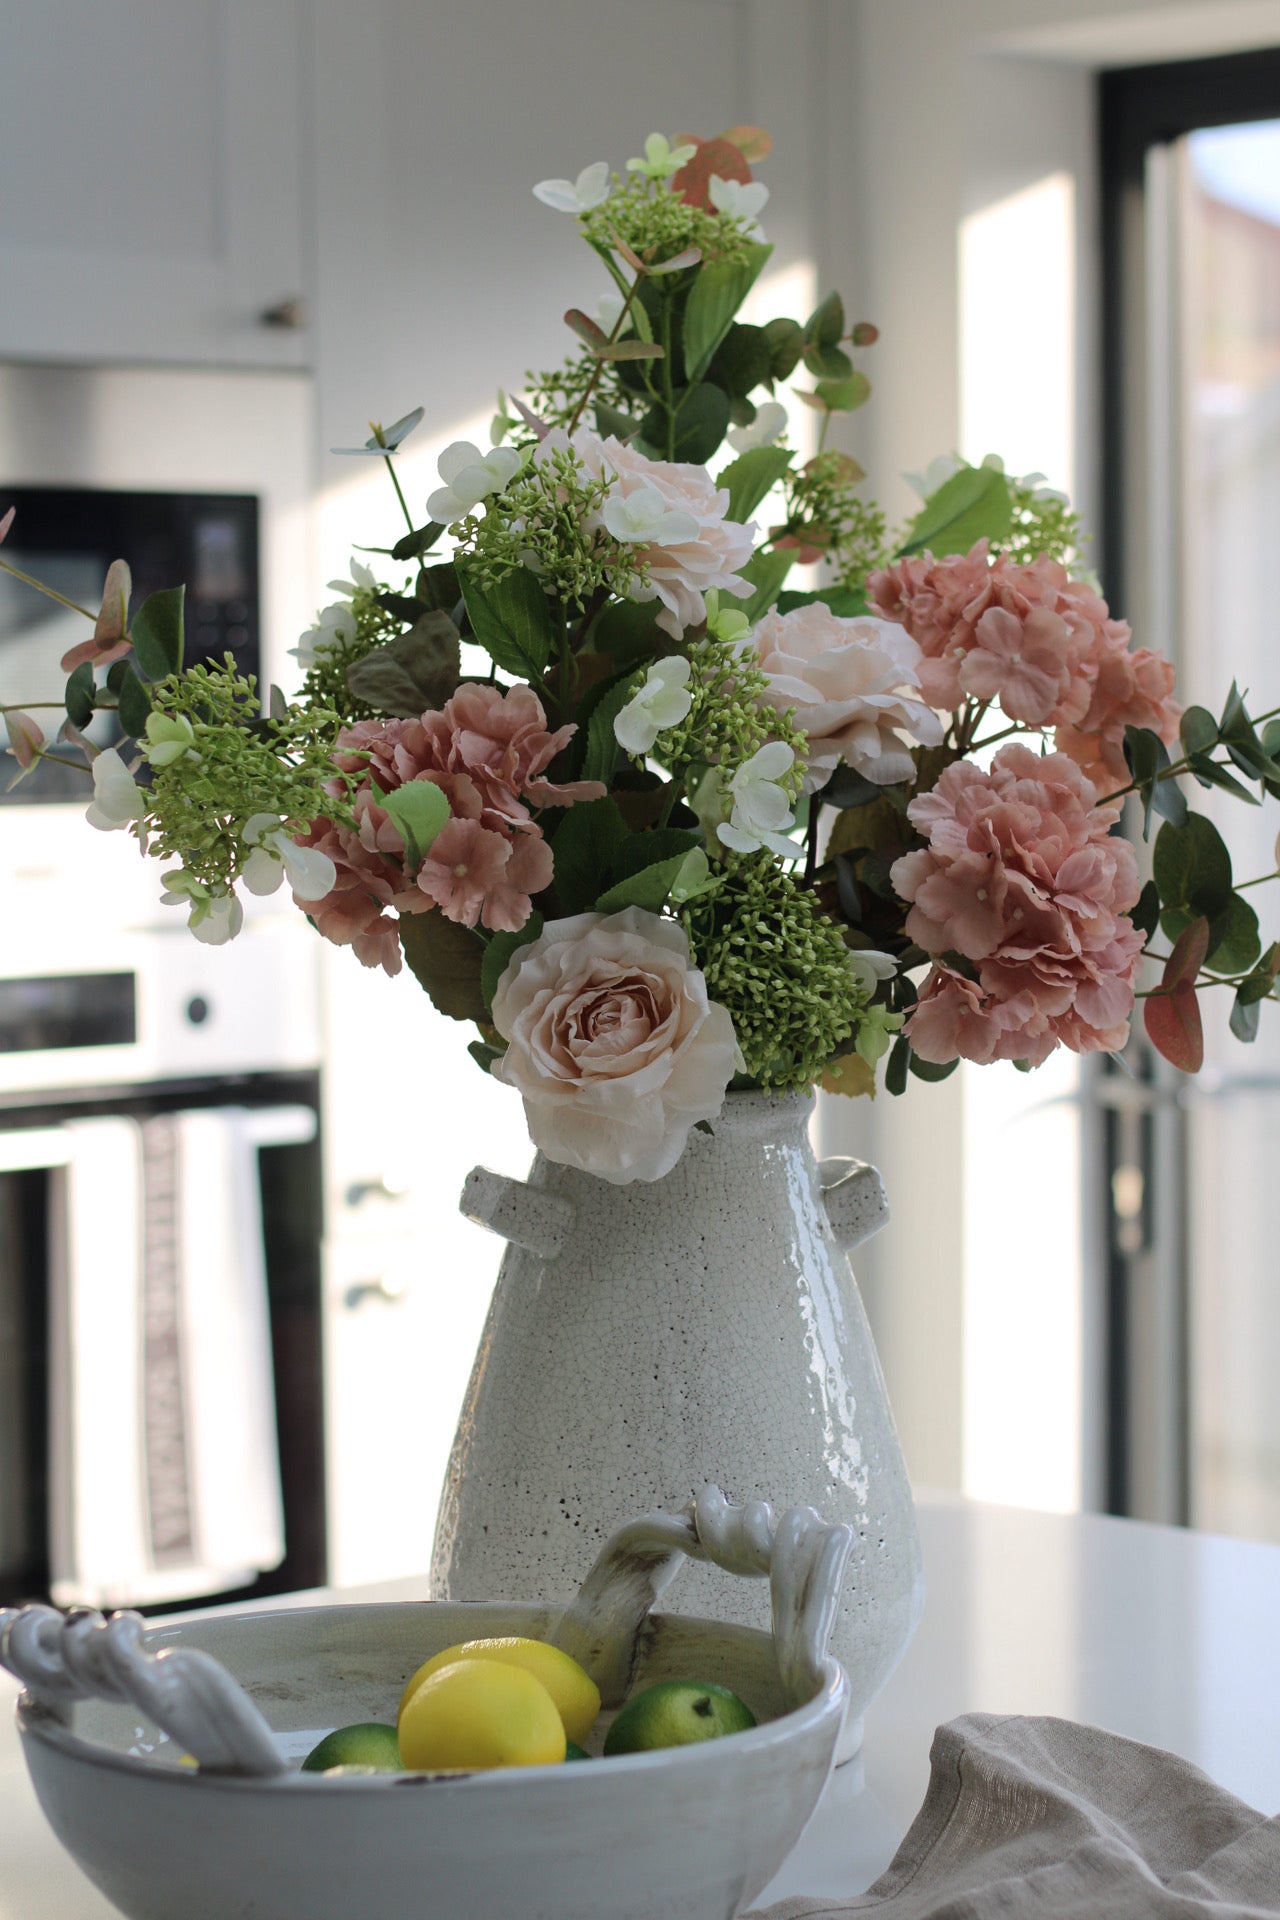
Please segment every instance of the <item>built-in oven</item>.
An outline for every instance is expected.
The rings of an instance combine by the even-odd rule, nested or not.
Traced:
[[[189,938],[183,912],[162,905],[158,873],[125,833],[96,833],[83,819],[90,783],[70,768],[44,767],[0,802],[0,1602],[40,1595],[107,1606],[159,1605],[317,1584],[326,1570],[321,1260],[323,1217],[319,944],[285,897],[249,902],[244,932],[229,948],[207,949]],[[137,604],[150,590],[187,583],[187,659],[231,654],[262,683],[287,678],[288,651],[308,615],[311,395],[305,377],[0,365],[0,513],[18,508],[2,557],[93,609],[111,559],[130,562]],[[62,689],[61,655],[88,631],[83,618],[0,574],[0,683],[5,701],[55,700]],[[94,719],[106,745],[113,719]]]

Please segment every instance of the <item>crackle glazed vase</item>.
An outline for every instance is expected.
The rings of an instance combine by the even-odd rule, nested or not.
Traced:
[[[446,1601],[552,1601],[571,1594],[613,1528],[638,1511],[681,1508],[709,1483],[734,1498],[814,1507],[826,1522],[848,1521],[856,1537],[831,1646],[852,1682],[847,1753],[856,1742],[861,1714],[899,1661],[917,1622],[923,1595],[920,1549],[911,1493],[867,1319],[845,1254],[888,1219],[878,1172],[850,1159],[815,1161],[807,1136],[812,1097],[732,1093],[709,1131],[694,1130],[676,1167],[660,1181],[617,1186],[537,1156],[527,1183],[476,1168],[463,1189],[462,1211],[508,1241],[451,1455],[433,1553],[432,1597]],[[709,1566],[691,1568],[678,1600],[682,1612],[768,1627],[768,1595]]]

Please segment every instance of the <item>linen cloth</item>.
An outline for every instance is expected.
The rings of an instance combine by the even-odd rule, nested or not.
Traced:
[[[931,1752],[931,1778],[923,1806],[888,1870],[867,1893],[847,1899],[793,1899],[759,1912],[759,1920],[838,1920],[869,1913],[887,1920],[1271,1920],[1280,1915],[1280,1818],[1266,1818],[1218,1787],[1203,1772],[1174,1755],[1091,1727],[1051,1718],[972,1715],[939,1728]]]

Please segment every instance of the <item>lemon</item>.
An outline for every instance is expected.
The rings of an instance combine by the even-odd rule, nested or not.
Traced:
[[[653,1685],[632,1698],[613,1721],[602,1749],[609,1756],[696,1743],[752,1728],[757,1724],[751,1711],[735,1693],[720,1685],[672,1681]]]
[[[600,1710],[600,1691],[579,1664],[559,1648],[533,1639],[512,1636],[475,1640],[453,1646],[434,1656],[416,1671],[403,1692],[399,1711],[401,1715],[420,1683],[443,1667],[461,1660],[485,1659],[525,1669],[548,1691],[558,1710],[568,1739],[579,1745],[584,1741]]]
[[[358,1766],[380,1771],[401,1771],[403,1766],[395,1728],[382,1723],[364,1722],[336,1729],[324,1737],[302,1762],[303,1771],[325,1772],[338,1767]]]
[[[399,1747],[406,1768],[427,1770],[472,1769],[554,1764],[565,1761],[566,1733],[554,1700],[540,1681],[524,1668],[490,1659],[468,1658],[439,1666],[419,1682],[400,1712]]]

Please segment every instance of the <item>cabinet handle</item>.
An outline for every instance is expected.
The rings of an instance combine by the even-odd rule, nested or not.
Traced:
[[[373,1278],[354,1282],[345,1289],[342,1302],[347,1310],[355,1310],[367,1300],[378,1299],[389,1305],[401,1304],[408,1291],[407,1282],[400,1278],[390,1278],[380,1275]]]
[[[272,329],[288,331],[304,330],[309,324],[309,312],[307,302],[300,295],[286,297],[261,311],[259,315],[259,324]]]

